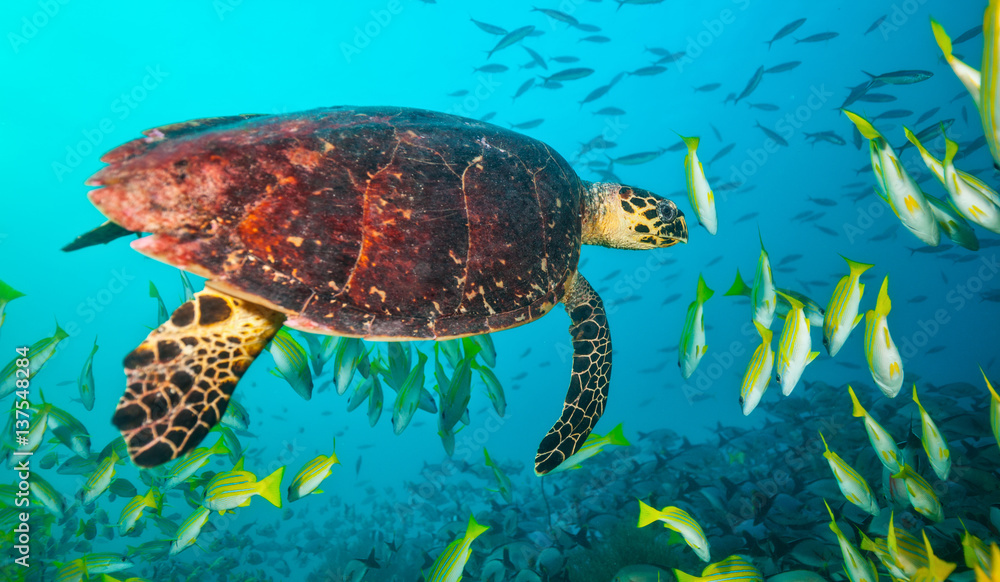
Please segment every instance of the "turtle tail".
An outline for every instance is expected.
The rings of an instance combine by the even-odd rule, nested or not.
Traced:
[[[541,442],[535,458],[535,473],[542,476],[554,469],[570,456],[578,451],[602,415],[606,404],[611,370],[611,337],[602,300],[582,275],[577,273],[569,287],[563,302],[572,320],[570,331],[573,341],[574,353],[572,375],[561,416]]]
[[[280,328],[284,320],[284,314],[215,291],[204,290],[179,307],[165,323],[155,330],[124,359],[127,386],[111,422],[121,431],[133,462],[142,467],[157,466],[181,455],[198,445],[223,415],[237,383],[246,370]]]

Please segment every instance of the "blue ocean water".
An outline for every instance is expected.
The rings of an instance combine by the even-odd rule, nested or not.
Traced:
[[[738,403],[743,372],[758,342],[747,301],[723,296],[738,269],[750,284],[764,242],[777,286],[801,291],[824,307],[848,267],[840,256],[875,265],[864,277],[863,310],[873,309],[882,278],[889,276],[890,325],[908,380],[892,409],[909,419],[909,380],[926,388],[967,381],[981,405],[989,399],[977,366],[996,379],[998,236],[977,227],[981,250],[929,248],[906,230],[875,192],[867,141],[855,147],[852,123],[839,110],[851,88],[892,70],[933,72],[927,81],[871,88],[896,98],[890,102],[855,102],[850,109],[871,119],[886,111],[906,110],[873,122],[897,149],[904,144],[903,125],[918,130],[952,119],[947,135],[965,149],[983,135],[978,112],[934,42],[928,18],[936,17],[954,37],[981,24],[985,2],[925,0],[811,3],[752,0],[641,4],[593,1],[475,3],[415,1],[305,2],[290,6],[243,0],[155,3],[9,0],[0,11],[5,46],[0,48],[5,209],[0,220],[1,280],[26,295],[7,305],[0,337],[0,360],[14,359],[16,349],[52,335],[56,322],[69,334],[31,384],[31,401],[50,401],[86,425],[95,454],[119,435],[109,421],[124,387],[121,359],[157,325],[157,308],[147,289],[153,281],[170,312],[184,300],[178,270],[134,253],[123,240],[64,254],[60,247],[105,220],[86,198],[85,179],[101,168],[100,155],[152,127],[191,119],[243,113],[280,114],[334,105],[394,105],[432,109],[508,125],[545,120],[522,132],[559,150],[586,180],[602,180],[595,163],[642,152],[658,152],[647,164],[616,163],[609,169],[619,180],[673,199],[689,219],[690,243],[648,253],[585,246],[580,268],[605,300],[615,348],[609,404],[597,431],[603,435],[620,422],[639,456],[645,434],[667,428],[695,443],[713,441],[723,425],[753,434],[783,399],[773,383],[756,412],[744,418]],[[371,428],[363,409],[346,413],[347,397],[322,389],[307,403],[270,372],[274,362],[264,353],[236,391],[252,420],[242,437],[248,468],[260,478],[286,465],[285,484],[312,457],[329,453],[333,437],[342,463],[322,486],[324,493],[276,508],[261,499],[225,517],[193,547],[174,557],[139,562],[128,573],[148,579],[325,580],[357,575],[348,562],[374,548],[382,568],[368,570],[366,580],[416,580],[426,551],[433,559],[473,514],[504,515],[482,474],[484,445],[513,478],[521,532],[547,532],[531,461],[564,396],[572,357],[567,317],[561,308],[528,326],[492,334],[498,356],[495,371],[507,393],[506,415],[498,417],[480,384],[474,384],[469,418],[448,461],[433,416],[421,411],[402,436],[392,434],[390,390],[382,420]],[[95,509],[79,505],[64,523],[46,523],[33,533],[32,570],[27,579],[56,579],[54,565],[94,552],[117,552],[168,536],[150,522],[139,537],[77,535],[77,521],[92,519]],[[807,367],[798,390],[811,400],[810,383],[865,385],[867,401],[879,399],[865,360],[862,324],[833,359],[812,334],[819,357]],[[714,237],[698,224],[688,199],[678,134],[700,136],[699,154],[714,192],[720,227]],[[716,295],[704,306],[708,351],[690,380],[680,377],[676,349],[700,273]],[[928,194],[946,199],[945,189],[909,146],[900,159]],[[96,405],[89,412],[80,403],[76,380],[95,340]],[[481,30],[470,18],[510,30],[533,24],[536,34],[486,57],[501,37]],[[958,162],[960,168],[996,186],[989,150],[981,147]],[[660,59],[655,48],[674,54],[659,74],[628,74],[597,100],[580,104],[592,90]],[[37,469],[71,504],[82,477]],[[750,95],[735,104],[725,96],[743,92],[756,70],[801,61],[787,72],[767,73]],[[594,73],[552,88],[540,78],[576,66]],[[182,494],[168,495],[164,514],[177,524],[191,513]],[[978,34],[954,49],[978,68],[984,38]],[[583,31],[533,8],[557,10],[601,30]],[[588,505],[586,493],[556,484],[564,503]],[[98,501],[113,526],[126,499]],[[784,25],[805,17],[801,28],[770,46],[766,43]],[[137,468],[125,463],[118,473],[144,492]],[[580,155],[582,146],[599,136],[615,145]],[[845,143],[811,142],[805,136],[830,131]],[[33,459],[57,449],[61,463],[72,453],[47,441]],[[774,145],[757,123],[785,138],[787,146]],[[486,63],[504,63],[506,72],[475,72]],[[839,36],[819,42],[796,42],[827,31]],[[632,523],[635,507],[617,507],[618,517]],[[943,140],[930,137],[930,151],[943,156]],[[222,457],[207,468],[217,472],[233,467]],[[524,46],[547,59],[543,71]],[[594,114],[605,106],[623,110],[619,115]],[[535,86],[511,99],[530,77]],[[483,556],[471,560],[478,580]],[[708,162],[731,143],[729,154]],[[569,576],[569,567],[546,578]]]

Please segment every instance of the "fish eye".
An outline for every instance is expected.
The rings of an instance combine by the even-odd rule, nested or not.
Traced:
[[[677,215],[677,207],[673,202],[664,199],[657,202],[657,210],[660,220],[665,223],[673,222]]]

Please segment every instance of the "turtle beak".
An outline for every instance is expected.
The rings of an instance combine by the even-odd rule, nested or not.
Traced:
[[[679,242],[688,243],[688,230],[685,217],[682,212],[678,209],[674,218],[670,221],[663,224],[660,228],[657,234],[660,241],[660,247],[669,247]]]

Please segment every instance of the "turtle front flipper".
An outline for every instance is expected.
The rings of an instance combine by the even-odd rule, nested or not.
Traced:
[[[124,361],[128,386],[111,421],[122,433],[133,461],[139,466],[153,467],[178,457],[199,444],[213,426],[222,418],[237,382],[281,326],[285,317],[282,313],[220,293],[206,289],[179,307],[165,323],[151,333]]]
[[[537,475],[543,475],[554,469],[567,458],[578,451],[602,415],[606,404],[611,371],[611,342],[610,333],[602,300],[582,275],[577,273],[567,288],[563,303],[572,321],[570,328],[574,351],[572,375],[561,416],[541,442],[535,460],[535,471]]]

